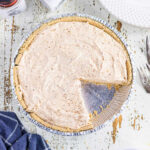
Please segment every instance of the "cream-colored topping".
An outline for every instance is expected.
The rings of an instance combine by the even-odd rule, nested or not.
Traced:
[[[24,99],[27,106],[27,110],[35,113],[41,118],[50,124],[73,129],[78,129],[85,126],[89,123],[89,117],[88,112],[85,106],[81,91],[81,80],[85,80],[89,82],[108,83],[115,83],[119,84],[127,82],[126,53],[121,45],[116,41],[109,35],[102,30],[98,28],[87,23],[79,22],[61,22],[51,26],[47,26],[44,30],[39,33],[29,47],[27,51],[25,51],[22,57],[18,67],[18,77],[20,82],[20,86],[21,90],[24,95]]]

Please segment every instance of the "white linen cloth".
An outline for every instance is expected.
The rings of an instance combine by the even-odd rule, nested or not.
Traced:
[[[52,11],[56,9],[61,3],[62,2],[65,0],[40,0],[44,5]]]

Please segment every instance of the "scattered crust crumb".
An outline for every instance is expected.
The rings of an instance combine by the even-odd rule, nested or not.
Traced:
[[[110,107],[109,103],[106,107],[107,108],[109,108]]]
[[[107,87],[110,91],[112,86],[111,85],[107,85]]]
[[[100,104],[99,108],[100,106],[101,111],[103,111],[103,108]]]
[[[123,118],[121,114],[118,118],[115,118],[114,122],[113,120],[112,128],[113,126],[112,137],[113,142],[114,144],[116,140],[116,136],[118,132],[117,128],[118,124],[120,129],[121,128],[122,120]]]
[[[139,115],[137,115],[133,118],[132,116],[131,121],[132,121],[131,125],[135,131],[136,129],[138,132],[141,128],[141,124],[140,126],[141,120],[143,120],[143,114],[141,115],[137,114]],[[136,111],[135,110],[135,112],[136,112]]]
[[[141,129],[140,124],[138,127],[138,131]]]
[[[93,113],[95,114],[93,115],[95,115],[99,114],[98,113],[95,109]]]
[[[143,113],[141,116],[141,120],[145,119],[143,117]]]
[[[119,128],[121,128],[122,120],[122,115],[120,115],[119,118]]]
[[[136,119],[136,118],[134,118],[134,124],[133,122],[132,126],[135,131]]]
[[[89,114],[90,119],[94,118],[93,117],[92,113]]]
[[[119,21],[117,21],[116,24],[117,27],[116,27],[119,32],[120,32],[122,27],[122,23]]]
[[[113,143],[115,143],[116,139],[117,128],[118,122],[118,118],[116,118],[113,122],[113,130],[112,135]]]

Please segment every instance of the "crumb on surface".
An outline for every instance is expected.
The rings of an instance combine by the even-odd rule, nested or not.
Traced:
[[[120,115],[119,118],[119,128],[121,128],[122,120],[122,115]]]
[[[97,115],[99,113],[95,110],[93,111],[94,115]]]
[[[118,118],[116,118],[113,122],[112,127],[113,125],[113,129],[112,136],[113,142],[114,144],[116,140],[117,128],[118,122]]]
[[[120,32],[122,27],[122,23],[119,21],[117,21],[116,26],[118,27],[116,27],[119,32]]]
[[[93,117],[92,113],[89,114],[90,119],[94,118]]]

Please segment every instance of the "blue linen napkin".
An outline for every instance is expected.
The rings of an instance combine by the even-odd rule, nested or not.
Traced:
[[[6,112],[0,111],[0,150],[50,150],[46,142],[40,135],[36,134],[31,134],[26,132],[23,126],[17,117],[15,113],[11,112]]]

